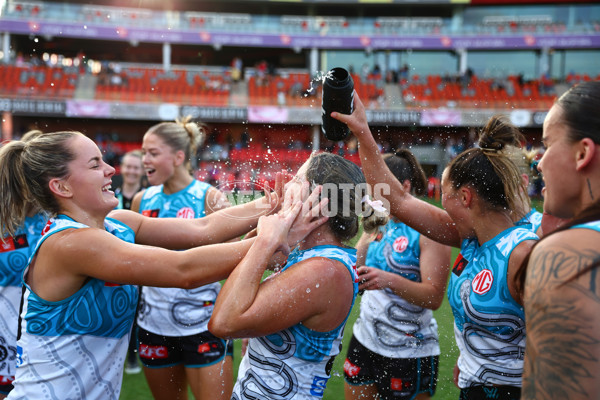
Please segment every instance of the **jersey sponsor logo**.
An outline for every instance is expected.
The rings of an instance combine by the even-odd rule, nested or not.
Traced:
[[[169,354],[166,346],[155,346],[140,344],[139,349],[139,355],[144,358],[151,359],[163,359],[168,358]]]
[[[343,366],[345,374],[350,377],[354,377],[358,375],[359,374],[361,369],[359,366],[355,365],[348,359],[346,359]]]
[[[455,261],[452,271],[455,275],[460,276],[464,270],[468,263],[468,259],[467,261],[460,252]]]
[[[393,244],[393,248],[395,252],[401,253],[405,251],[407,249],[408,245],[408,238],[405,236],[401,236],[397,238],[396,238]]]
[[[4,242],[0,242],[0,253],[7,252],[23,248],[27,248],[29,246],[26,234],[22,234],[14,237],[5,237]]]
[[[474,292],[481,295],[487,293],[491,288],[494,280],[492,272],[488,269],[484,269],[477,274],[473,280],[472,284],[472,288]]]
[[[17,345],[17,349],[16,366],[17,368],[22,366],[23,364],[23,349],[22,347]],[[20,333],[19,331],[19,335],[20,337]]]
[[[328,379],[327,377],[323,377],[315,376],[312,383],[310,391],[311,395],[316,396],[323,396],[324,392]]]
[[[157,218],[159,217],[159,209],[154,209],[152,210],[143,210],[141,214],[148,217]]]
[[[182,208],[177,211],[176,218],[189,219],[191,219],[195,218],[195,213],[193,209],[189,207],[186,207]]]

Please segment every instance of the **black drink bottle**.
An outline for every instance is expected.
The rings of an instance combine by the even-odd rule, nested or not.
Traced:
[[[346,69],[337,67],[329,70],[323,82],[322,95],[322,132],[326,138],[332,141],[337,141],[345,139],[350,133],[348,126],[340,121],[334,119],[329,115],[334,111],[345,114],[351,114],[353,111],[353,101],[354,87],[353,80],[350,74]]]

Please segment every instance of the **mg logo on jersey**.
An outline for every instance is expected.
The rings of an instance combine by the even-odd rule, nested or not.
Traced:
[[[475,276],[472,283],[472,290],[476,293],[481,295],[486,293],[490,290],[494,280],[492,272],[488,269],[484,269]]]
[[[164,346],[153,346],[141,344],[139,348],[139,353],[140,357],[151,359],[163,359],[169,356],[167,348]]]
[[[408,238],[404,236],[401,236],[394,240],[393,247],[394,251],[401,253],[405,251],[408,245]]]
[[[182,208],[177,211],[176,218],[189,219],[191,219],[195,218],[195,213],[193,209],[189,207],[186,207]]]

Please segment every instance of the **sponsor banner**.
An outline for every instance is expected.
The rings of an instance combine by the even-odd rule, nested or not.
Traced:
[[[425,126],[461,126],[462,122],[462,116],[459,110],[439,109],[424,109],[421,114],[420,125]]]
[[[103,101],[83,100],[66,100],[66,116],[71,117],[84,117],[107,118],[111,116],[111,103]]]
[[[288,123],[289,121],[288,115],[289,115],[288,109],[284,107],[272,106],[248,106],[248,122],[259,123]]]
[[[311,124],[322,125],[322,110],[319,105],[319,108],[296,107],[292,107],[288,108],[288,124]]]
[[[182,106],[180,110],[181,115],[185,116],[189,115],[195,119],[199,119],[206,122],[248,122],[248,111],[246,107],[210,107],[188,106]]]
[[[66,105],[65,101],[39,100],[20,98],[21,99],[0,98],[0,112],[9,112],[15,115],[32,115],[55,116],[66,116]]]
[[[282,47],[289,48],[358,49],[399,49],[416,48],[425,50],[478,49],[507,49],[574,48],[600,48],[600,35],[595,33],[585,34],[547,34],[533,35],[529,34],[457,35],[354,35],[286,34],[260,34],[248,32],[214,32],[208,31],[165,29],[161,27],[153,28],[125,27],[63,22],[29,21],[14,19],[2,19],[0,23],[0,30],[11,33],[22,34],[35,34],[62,37],[67,37],[160,43],[201,44],[216,46]]]
[[[173,104],[129,103],[125,102],[121,103],[117,102],[110,103],[110,117],[117,119],[144,120],[157,120],[168,121],[175,120],[178,115],[179,107]],[[165,112],[165,109],[170,110],[170,112]]]
[[[421,111],[407,110],[366,110],[368,122],[374,125],[383,125],[390,124],[402,126],[413,125],[420,125],[421,117]]]

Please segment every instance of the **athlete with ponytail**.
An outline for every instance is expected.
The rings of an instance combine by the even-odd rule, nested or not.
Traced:
[[[450,248],[432,240],[392,217],[386,225],[377,229],[367,219],[363,222],[364,232],[357,244],[357,263],[360,282],[359,290],[364,290],[361,300],[360,315],[355,323],[344,366],[346,400],[379,398],[383,399],[404,398],[427,399],[434,395],[436,387],[440,351],[437,324],[432,311],[441,305],[448,279],[450,256]],[[410,150],[402,149],[396,152],[384,155],[385,163],[407,191],[416,195],[423,195],[426,189],[426,180],[424,171]]]
[[[216,298],[221,286],[218,281],[193,289],[142,287],[138,318],[138,348],[147,381],[155,399],[186,399],[188,383],[196,399],[210,400],[230,397],[233,383],[233,344],[216,337],[207,331],[207,324],[212,312]],[[225,195],[207,183],[195,180],[191,172],[191,161],[204,138],[203,126],[191,121],[189,117],[173,122],[163,122],[152,127],[145,133],[142,144],[143,164],[150,186],[134,198],[132,209],[149,217],[198,219],[228,205]]]
[[[455,320],[455,337],[460,351],[457,382],[461,390],[460,399],[479,399],[493,392],[496,399],[520,399],[525,343],[525,321],[521,295],[513,280],[518,268],[538,238],[529,227],[514,225],[523,215],[522,204],[526,202],[521,176],[515,164],[502,150],[516,142],[515,132],[504,118],[492,117],[482,130],[477,147],[461,152],[444,170],[442,178],[442,209],[412,196],[392,174],[380,154],[367,122],[365,110],[359,98],[355,95],[355,111],[351,116],[332,112],[332,117],[346,123],[358,139],[363,171],[369,184],[384,183],[391,187],[385,198],[389,203],[391,215],[423,234],[440,243],[460,248],[463,256],[455,261],[447,291]]]

